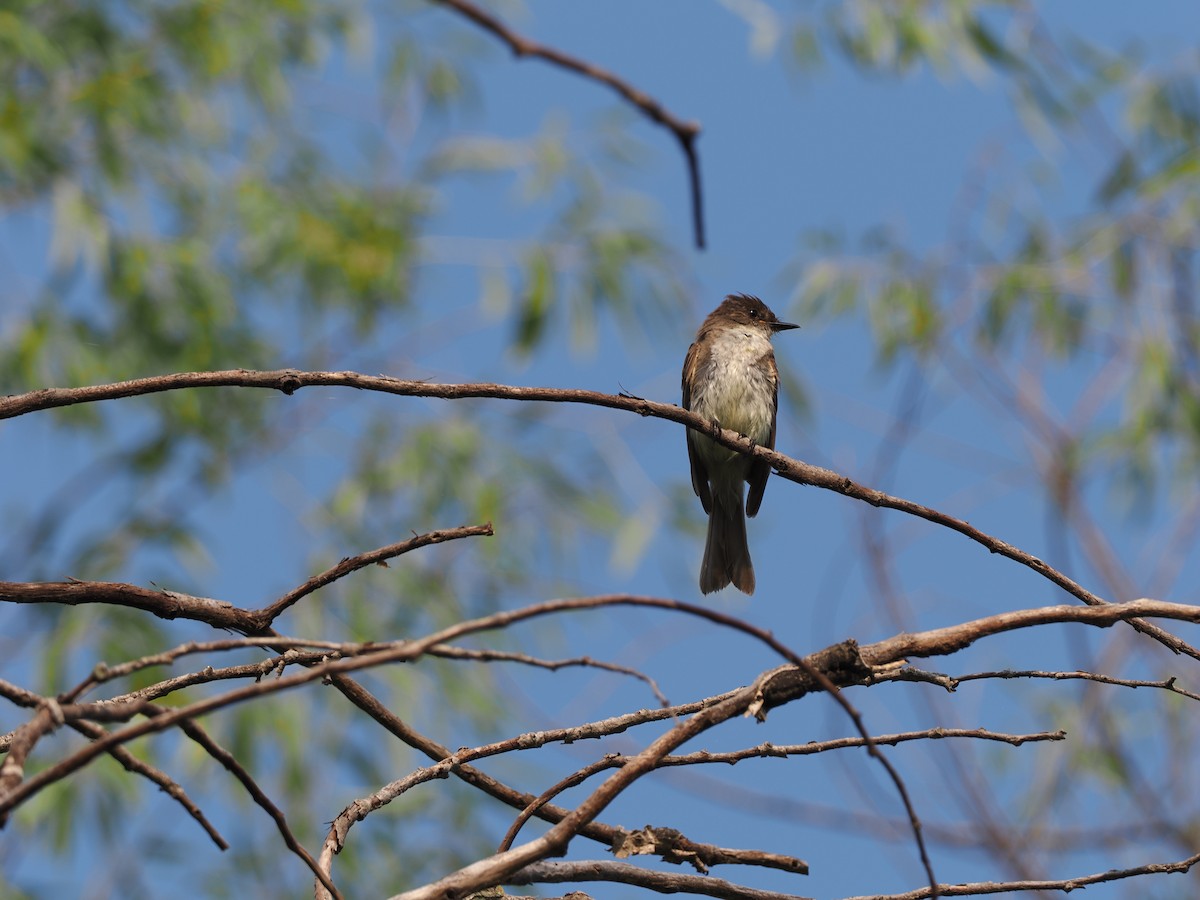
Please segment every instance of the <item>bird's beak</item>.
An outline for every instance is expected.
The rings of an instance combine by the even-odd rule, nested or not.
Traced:
[[[799,325],[791,323],[779,322],[771,323],[771,328],[772,332],[777,332],[799,328]]]

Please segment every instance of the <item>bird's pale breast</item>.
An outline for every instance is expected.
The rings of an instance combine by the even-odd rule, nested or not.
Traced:
[[[774,409],[775,384],[771,368],[764,364],[764,358],[773,352],[769,338],[755,329],[727,328],[715,338],[706,372],[700,372],[693,390],[691,409],[704,417],[715,420],[723,427],[737,431],[760,443],[769,441]]]

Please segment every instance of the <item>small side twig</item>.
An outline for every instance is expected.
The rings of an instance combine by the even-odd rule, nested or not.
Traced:
[[[517,652],[464,648],[446,644],[429,648],[428,655],[453,659],[472,660],[484,662],[499,661],[516,662],[524,665],[556,671],[563,668],[574,667],[592,668],[632,677],[646,684],[664,709],[670,706],[669,700],[661,690],[654,678],[636,669],[618,664],[596,660],[586,656],[554,660],[544,659]]]
[[[341,578],[367,566],[377,564],[422,547],[473,536],[494,536],[492,522],[480,525],[466,526],[429,532],[364,553],[343,559],[335,565],[311,578],[254,614],[259,619],[259,628],[264,631],[269,628],[277,617],[300,599]]]
[[[224,749],[197,721],[184,719],[178,723],[181,731],[199,745],[238,780],[257,805],[270,816],[289,850],[303,861],[336,900],[342,900],[342,896],[328,875],[322,871],[313,857],[296,838],[283,813],[270,799],[249,773],[230,752]],[[144,711],[151,718],[166,715],[166,711],[149,703]]]

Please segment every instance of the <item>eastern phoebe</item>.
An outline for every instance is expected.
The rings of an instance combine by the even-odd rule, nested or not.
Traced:
[[[727,429],[738,432],[760,445],[774,449],[778,398],[778,372],[770,340],[774,333],[799,326],[780,321],[759,298],[743,294],[731,294],[705,319],[687,353],[682,374],[682,406]],[[770,469],[768,464],[717,444],[706,436],[688,429],[687,442],[693,487],[709,517],[707,539],[699,580],[701,591],[706,594],[732,584],[748,595],[754,593],[755,577],[749,552],[743,508],[744,482],[751,486],[745,501],[745,514],[753,517],[758,513]]]

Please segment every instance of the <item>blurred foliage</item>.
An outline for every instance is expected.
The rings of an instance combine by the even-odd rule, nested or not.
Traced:
[[[1198,318],[1196,257],[1200,239],[1200,58],[1192,52],[1166,66],[1149,66],[1136,45],[1116,51],[1055,33],[1032,3],[921,0],[881,5],[865,2],[814,4],[789,27],[820,37],[855,65],[879,73],[907,73],[926,64],[945,77],[1001,78],[1036,144],[1053,146],[1024,173],[981,169],[965,189],[978,196],[967,225],[950,234],[947,248],[913,248],[889,232],[867,235],[857,247],[822,232],[810,235],[789,273],[806,314],[816,320],[862,313],[874,333],[879,362],[888,366],[913,356],[932,370],[953,357],[976,374],[963,388],[977,388],[1000,371],[1015,386],[1034,345],[1051,368],[1036,375],[1047,386],[1059,374],[1121,366],[1109,396],[1092,410],[1095,419],[1084,436],[1086,457],[1105,473],[1143,500],[1131,505],[1143,511],[1156,486],[1182,480],[1194,479],[1200,463],[1200,322]],[[1110,159],[1084,207],[1071,217],[1028,197],[1045,196],[1046,158],[1064,164],[1084,149]]]

